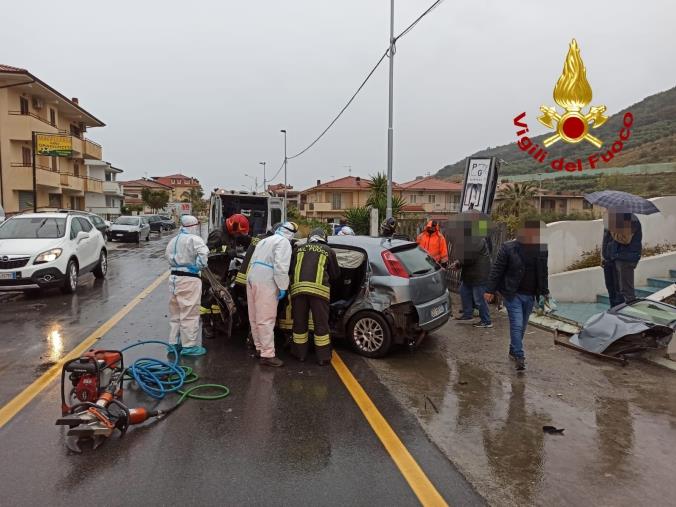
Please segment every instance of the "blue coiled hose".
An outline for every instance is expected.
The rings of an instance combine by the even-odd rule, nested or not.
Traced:
[[[126,370],[127,377],[133,379],[144,393],[153,398],[159,400],[163,399],[167,394],[175,392],[182,395],[176,404],[176,407],[187,398],[206,400],[222,399],[229,395],[229,390],[226,386],[218,384],[203,384],[184,391],[180,389],[186,384],[195,382],[198,378],[189,367],[179,365],[180,355],[180,347],[166,342],[153,340],[139,342],[123,348],[122,353],[132,348],[152,344],[164,345],[168,349],[168,354],[173,355],[173,360],[169,362],[154,358],[139,358],[130,366]],[[204,388],[216,389],[216,394],[198,395],[193,392]]]

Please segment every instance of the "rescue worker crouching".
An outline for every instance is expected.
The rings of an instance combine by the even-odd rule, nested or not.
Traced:
[[[328,246],[326,232],[321,229],[315,229],[311,233],[306,244],[298,246],[293,256],[292,269],[292,280],[290,293],[292,304],[293,328],[293,335],[292,354],[302,361],[306,358],[309,346],[308,337],[309,316],[311,310],[314,326],[314,341],[318,364],[324,365],[330,362],[332,352],[329,331],[330,291],[331,282],[339,278],[340,270],[335,252]]]
[[[170,241],[165,251],[165,255],[171,267],[171,273],[169,279],[169,286],[171,294],[169,303],[170,325],[170,332],[169,343],[176,344],[182,349],[180,354],[194,356],[206,354],[206,350],[202,345],[202,332],[200,318],[200,301],[202,293],[202,283],[199,271],[207,266],[209,251],[204,241],[199,235],[199,221],[195,216],[185,215],[181,217],[181,228],[179,234]]]
[[[285,222],[277,229],[273,235],[262,240],[257,244],[251,258],[247,279],[247,304],[252,336],[257,355],[262,365],[278,367],[283,366],[284,362],[275,356],[274,330],[277,314],[278,301],[285,297],[289,286],[289,269],[291,261],[292,251],[291,241],[298,230],[297,224],[290,222]]]

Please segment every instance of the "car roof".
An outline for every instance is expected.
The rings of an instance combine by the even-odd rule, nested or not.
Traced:
[[[11,218],[41,218],[39,217],[46,218],[67,218],[68,214],[61,212],[29,212],[27,213],[25,212],[20,214],[15,215]]]
[[[396,247],[414,243],[415,242],[403,240],[379,237],[363,236],[341,235],[342,236],[334,235],[328,237],[328,244],[338,246],[343,245],[363,248],[364,249],[391,249]]]

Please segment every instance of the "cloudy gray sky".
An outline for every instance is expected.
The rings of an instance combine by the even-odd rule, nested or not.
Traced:
[[[91,138],[104,144],[104,158],[124,169],[128,178],[182,172],[200,178],[206,191],[216,186],[235,188],[252,184],[244,174],[263,176],[258,161],[268,161],[269,174],[278,168],[284,155],[280,128],[288,129],[289,154],[302,150],[328,124],[386,48],[389,34],[389,0],[132,1],[118,0],[111,2],[33,0],[30,4],[3,1],[0,62],[25,68],[69,96],[77,96],[84,107],[108,124],[105,128],[90,130]],[[571,37],[579,42],[596,103],[607,104],[610,113],[676,84],[676,4],[672,1],[638,1],[446,0],[398,44],[395,62],[395,180],[403,181],[438,169],[484,147],[513,141],[512,117],[525,110],[533,127],[540,103],[549,103]],[[289,163],[289,182],[299,188],[348,173],[365,176],[386,168],[387,67],[385,63],[331,132],[307,154]],[[400,32],[433,0],[396,0],[395,25]]]

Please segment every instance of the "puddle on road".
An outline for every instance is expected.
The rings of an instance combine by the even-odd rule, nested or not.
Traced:
[[[676,455],[676,381],[671,373],[635,363],[624,369],[598,362],[584,363],[583,371],[575,354],[546,346],[558,367],[530,368],[526,375],[516,375],[507,359],[484,342],[480,345],[470,342],[471,352],[466,354],[441,336],[431,340],[415,353],[394,355],[384,360],[369,361],[381,380],[400,401],[415,414],[430,437],[491,503],[502,505],[581,505],[593,502],[597,505],[666,505],[676,494],[673,472]],[[543,433],[544,424],[566,429],[561,436]]]

